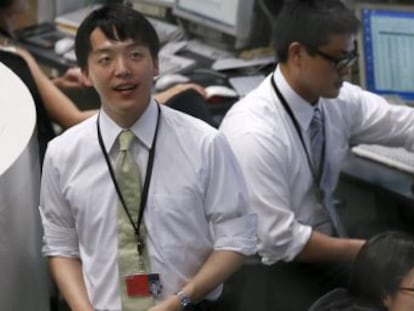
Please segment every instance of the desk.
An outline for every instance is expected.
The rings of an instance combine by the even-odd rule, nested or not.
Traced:
[[[414,214],[414,194],[411,189],[414,182],[414,176],[372,161],[358,157],[350,153],[344,163],[338,186],[338,196],[342,196],[346,206],[339,211],[350,227],[357,222],[361,225],[369,224],[373,225],[378,224],[380,225],[364,230],[367,236],[388,229],[400,228],[402,218],[406,223],[406,229],[413,232]],[[226,310],[246,311],[250,310],[261,311],[273,310],[277,307],[272,299],[272,268],[261,264],[258,257],[249,257],[241,268],[225,283],[223,297]]]
[[[239,72],[235,71],[223,73],[216,72],[210,68],[214,60],[184,49],[176,54],[189,58],[194,59],[197,67],[182,73],[189,77],[192,82],[197,83],[203,86],[216,85],[222,85],[229,86],[228,80],[228,76],[239,74]],[[25,46],[34,56],[39,62],[48,67],[55,69],[55,73],[52,74],[52,76],[64,74],[68,67],[76,65],[71,61],[66,59],[62,56],[56,55],[53,49],[36,46],[27,42]],[[95,92],[86,92],[79,90],[69,90],[65,93],[76,103],[81,103],[77,105],[81,109],[99,108],[99,100]],[[209,104],[207,114],[210,113],[216,123],[219,124],[224,115],[234,102],[235,98],[227,99],[220,100],[222,101]],[[85,102],[89,106],[84,106]]]
[[[57,70],[60,74],[64,73],[67,69],[77,65],[73,62],[66,59],[61,56],[56,54],[53,49],[49,49],[36,46],[27,44],[24,44],[24,46],[39,62],[41,64],[53,69]]]
[[[413,232],[412,225],[414,222],[414,176],[391,167],[356,156],[350,153],[344,162],[340,178],[337,189],[337,197],[344,202],[345,207],[339,211],[346,225],[352,228],[354,225],[364,223],[368,224],[373,224],[373,228],[367,228],[367,235],[370,235],[379,231],[394,229],[401,229]],[[365,238],[366,234],[362,234]]]
[[[391,167],[350,154],[344,163],[341,177],[357,184],[370,187],[375,191],[380,191],[406,203],[410,204],[414,204],[414,175],[409,174]]]
[[[54,53],[54,46],[55,42],[70,35],[58,29],[52,23],[43,23],[31,26],[21,29],[16,32],[16,36],[21,44],[42,64],[53,69],[57,70],[61,73],[65,71],[69,67],[75,65],[75,63],[65,59],[61,56]]]

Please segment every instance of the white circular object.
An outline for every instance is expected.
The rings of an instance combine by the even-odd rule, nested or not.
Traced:
[[[36,122],[36,112],[33,99],[29,90],[16,74],[0,62],[0,151],[0,176],[18,159],[19,155],[23,152],[32,136]]]

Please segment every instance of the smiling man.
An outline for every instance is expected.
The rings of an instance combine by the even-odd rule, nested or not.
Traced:
[[[276,51],[279,62],[274,72],[257,88],[232,107],[223,120],[220,129],[226,136],[241,165],[248,187],[252,209],[258,214],[259,251],[263,264],[272,265],[271,294],[274,308],[278,310],[306,310],[317,297],[330,289],[346,282],[347,264],[355,257],[365,240],[347,238],[333,203],[333,192],[336,186],[342,162],[349,150],[350,145],[361,143],[371,143],[401,146],[414,150],[414,112],[411,108],[390,106],[384,99],[344,81],[357,57],[355,37],[360,23],[352,12],[339,0],[288,0],[274,21]]]
[[[210,310],[217,307],[217,300],[221,292],[221,283],[239,267],[245,255],[253,254],[256,249],[256,218],[247,211],[247,192],[239,167],[223,135],[202,121],[160,105],[151,96],[152,80],[158,73],[158,38],[152,26],[140,13],[126,6],[113,5],[101,8],[89,15],[79,27],[75,42],[77,59],[89,84],[96,88],[101,100],[102,107],[98,116],[91,118],[67,131],[49,144],[44,164],[40,207],[44,229],[44,253],[49,259],[50,268],[59,288],[72,310],[83,311]]]

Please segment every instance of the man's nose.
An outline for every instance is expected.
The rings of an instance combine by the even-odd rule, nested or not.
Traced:
[[[123,77],[128,76],[130,75],[130,71],[127,59],[125,57],[121,56],[120,56],[116,59],[115,68],[115,74],[118,76]]]

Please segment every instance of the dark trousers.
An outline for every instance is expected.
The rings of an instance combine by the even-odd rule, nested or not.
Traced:
[[[269,310],[280,311],[303,311],[308,310],[312,303],[324,294],[333,289],[339,287],[343,287],[347,286],[351,265],[350,263],[304,263],[294,262],[286,263],[283,262],[274,264],[271,268],[270,295]]]
[[[293,262],[287,263],[282,262],[269,266],[263,265],[257,255],[256,256],[249,259],[224,285],[224,291],[221,297],[222,310],[241,311],[307,311],[314,301],[333,288],[345,286],[347,282],[351,264],[349,263],[338,264],[330,263],[313,263],[315,264]]]
[[[225,310],[219,309],[219,301],[212,301],[204,300],[197,304],[196,303],[194,310],[197,311],[223,311]]]

